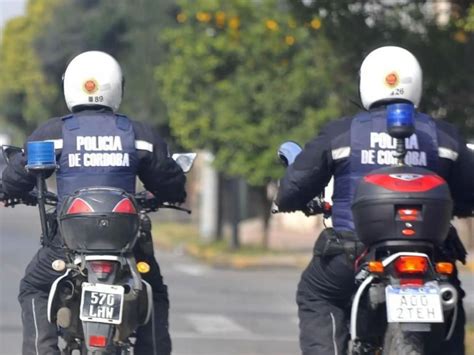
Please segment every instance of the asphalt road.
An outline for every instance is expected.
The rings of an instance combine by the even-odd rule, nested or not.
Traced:
[[[215,269],[199,263],[179,253],[168,253],[158,252],[157,256],[170,291],[171,305],[171,331],[175,355],[223,355],[263,355],[267,354],[278,355],[298,354],[296,306],[293,301],[300,271],[296,270],[282,269],[242,271]],[[27,264],[38,247],[39,224],[37,210],[31,207],[18,207],[11,209],[0,207],[0,263],[1,267],[0,280],[0,355],[20,355],[21,343],[21,333],[20,310],[16,299],[19,281]],[[474,322],[474,281],[472,275],[463,274],[462,278],[469,295],[466,301],[470,319]]]

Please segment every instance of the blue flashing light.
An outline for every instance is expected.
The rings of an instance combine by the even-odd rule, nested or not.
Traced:
[[[400,127],[412,128],[414,125],[414,121],[415,109],[413,104],[409,103],[397,103],[393,104],[387,105],[387,128],[389,131],[393,128]]]
[[[33,141],[27,143],[28,158],[27,165],[27,169],[50,169],[56,167],[56,160],[54,146],[54,142],[42,141]]]

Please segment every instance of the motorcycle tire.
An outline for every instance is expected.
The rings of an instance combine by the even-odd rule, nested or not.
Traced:
[[[384,339],[384,343],[382,355],[424,355],[423,337],[422,333],[414,332],[408,332],[402,331],[400,324],[396,323],[390,323],[387,328]]]
[[[103,351],[88,351],[84,345],[81,353],[79,354],[84,355],[129,355],[131,354],[130,350],[126,349],[118,349],[114,351],[110,352],[110,351],[101,352]]]

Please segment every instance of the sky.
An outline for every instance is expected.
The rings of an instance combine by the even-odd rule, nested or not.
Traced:
[[[25,9],[26,0],[0,0],[0,28],[4,28],[3,27],[6,21],[13,17],[15,17],[23,14]]]

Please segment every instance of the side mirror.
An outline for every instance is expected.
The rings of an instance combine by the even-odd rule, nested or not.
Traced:
[[[302,149],[300,145],[299,145],[295,142],[291,141],[287,141],[283,143],[279,146],[278,153],[278,157],[282,163],[286,166],[292,165],[297,156],[301,153]]]
[[[191,169],[197,155],[196,153],[176,153],[172,155],[172,157],[181,168],[182,169],[184,173],[188,173]]]
[[[18,153],[22,153],[24,152],[22,148],[14,146],[8,145],[4,145],[0,148],[2,148],[2,154],[4,158],[6,163],[9,164],[10,160],[10,158],[14,155]]]

